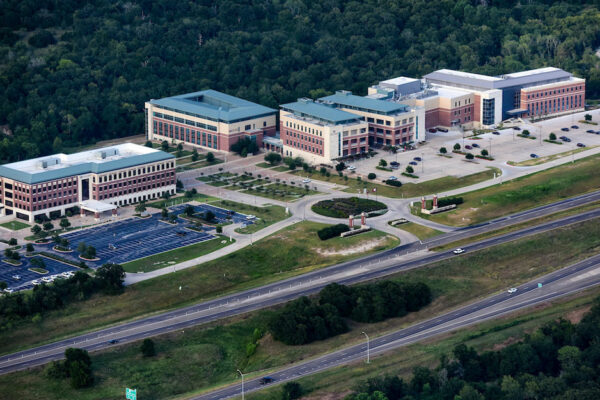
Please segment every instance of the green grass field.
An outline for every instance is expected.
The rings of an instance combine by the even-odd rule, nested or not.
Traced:
[[[399,244],[398,239],[382,232],[374,231],[346,238],[333,238],[324,243],[318,239],[316,232],[326,225],[309,222],[300,222],[277,232],[239,251],[201,265],[128,286],[123,294],[115,296],[95,296],[88,300],[72,304],[62,309],[46,314],[41,323],[35,324],[29,321],[23,321],[10,331],[0,331],[0,353],[4,353],[120,321],[149,313],[173,308],[232,292],[273,282],[362,256],[394,247]]]
[[[399,229],[404,230],[416,236],[421,240],[429,238],[442,234],[444,232],[429,227],[411,222],[401,224],[393,226]]]
[[[14,220],[15,221],[11,221],[4,223],[0,224],[2,227],[15,231],[27,228],[31,227],[30,226],[30,225],[26,223],[20,221]]]
[[[532,166],[541,164],[561,158],[570,156],[584,151],[589,150],[598,146],[590,146],[588,147],[575,149],[560,153],[554,154],[548,156],[530,159],[524,161],[518,162],[509,161],[507,164],[517,166]],[[557,142],[557,144],[562,144],[562,142]]]
[[[81,391],[84,399],[116,398],[121,395],[123,385],[135,386],[143,398],[154,399],[185,395],[236,381],[235,369],[239,368],[248,374],[248,378],[268,374],[270,370],[363,341],[361,331],[368,331],[372,339],[383,334],[428,318],[510,286],[596,253],[599,247],[595,239],[600,232],[598,221],[590,221],[503,245],[437,263],[429,267],[391,276],[393,280],[426,282],[433,289],[434,299],[431,305],[415,313],[374,324],[350,323],[351,332],[303,346],[289,346],[273,341],[268,333],[261,339],[255,355],[247,356],[245,347],[250,341],[255,328],[264,330],[269,314],[268,310],[237,317],[208,326],[190,328],[156,338],[157,356],[152,359],[142,359],[139,349],[139,342],[98,354],[93,355],[94,372],[99,380],[94,388]],[[468,340],[472,344],[481,343],[488,347],[517,334],[515,328],[520,325],[520,332],[528,331],[542,322],[573,309],[589,305],[591,298],[582,298],[551,312],[538,311],[532,316],[520,314],[518,323],[511,319],[486,323],[450,336],[461,341],[451,341],[443,350],[431,352],[430,341],[392,352],[392,362],[385,363],[385,370],[409,372],[416,361],[428,366],[424,360],[436,361],[439,355],[461,342]],[[35,392],[42,399],[70,398],[75,394],[65,382],[51,381],[42,374],[39,369],[0,376],[0,387],[9,382],[10,398],[26,398]],[[305,385],[312,390],[326,390],[339,391],[342,383],[364,378],[366,372],[346,367],[305,378]],[[372,367],[375,373],[381,373],[384,369]],[[333,373],[340,373],[335,380],[330,377]],[[345,370],[354,374],[346,379]],[[356,368],[365,368],[357,363]]]
[[[211,253],[219,249],[227,246],[233,243],[225,236],[220,235],[214,239],[198,243],[188,246],[136,260],[126,263],[122,265],[126,272],[147,272],[166,267]]]
[[[261,162],[254,165],[258,166],[256,167],[268,169],[275,167],[277,165],[272,165],[266,162]]]
[[[228,200],[211,202],[211,205],[228,209],[248,215],[254,215],[259,219],[253,224],[249,225],[245,228],[237,228],[235,232],[246,234],[248,234],[256,232],[288,217],[285,212],[285,208],[277,205],[269,205],[260,207],[231,201]]]
[[[441,223],[454,226],[463,226],[475,224],[495,218],[577,195],[596,190],[600,187],[600,174],[597,173],[600,156],[594,155],[572,163],[566,164],[534,174],[525,176],[511,181],[461,195],[465,201],[455,210],[432,215],[423,214],[419,216]]]

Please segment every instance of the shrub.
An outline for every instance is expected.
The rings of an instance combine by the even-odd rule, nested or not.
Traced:
[[[458,205],[463,203],[463,197],[447,197],[439,199],[438,200],[438,207],[441,207],[453,204]]]
[[[592,115],[588,113],[586,113],[584,117],[585,121],[591,121],[592,119]]]
[[[549,140],[554,141],[557,139],[556,135],[554,133],[550,133],[549,136]]]
[[[376,178],[376,174],[374,173],[369,173],[367,177],[370,180],[372,180]]]
[[[299,399],[302,395],[302,390],[301,385],[297,382],[288,382],[283,385],[282,390],[282,400],[292,400]]]
[[[336,224],[323,228],[317,232],[318,236],[321,240],[326,240],[334,237],[338,237],[341,233],[349,231],[350,229],[348,225],[342,224]]]
[[[474,155],[471,153],[467,153],[465,157],[466,157],[467,160],[472,160],[474,159]]]
[[[146,338],[142,343],[141,347],[140,349],[144,357],[152,357],[156,354],[155,347],[154,343],[152,339]]]
[[[447,153],[447,149],[445,147],[441,147],[439,150],[440,155],[441,154],[445,154]]]
[[[488,152],[486,149],[482,149],[481,151],[481,155],[485,157],[487,157],[489,153]]]
[[[207,162],[212,163],[215,161],[215,157],[213,153],[212,152],[208,152],[206,156],[206,160]]]
[[[385,183],[390,186],[399,187],[403,186],[402,185],[402,183],[400,181],[396,180],[386,180]]]
[[[12,246],[16,246],[17,244],[18,243],[16,238],[10,238],[8,242],[9,245]]]
[[[456,143],[453,147],[453,149],[457,151],[461,149],[461,145],[458,143]]]
[[[406,171],[408,174],[412,174],[414,171],[413,167],[409,165],[409,166],[406,167]]]

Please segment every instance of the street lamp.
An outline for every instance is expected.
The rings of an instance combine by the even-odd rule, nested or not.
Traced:
[[[242,400],[244,400],[244,375],[238,368],[237,371],[241,376],[242,380],[241,388],[242,396]]]
[[[364,334],[367,340],[367,359],[366,363],[369,364],[370,362],[370,340],[368,335],[363,331],[362,334]]]
[[[421,159],[422,171],[422,175],[424,172],[424,152],[422,152],[421,155]]]
[[[492,143],[492,139],[490,136],[489,141],[489,156],[492,157],[492,148],[491,150]]]

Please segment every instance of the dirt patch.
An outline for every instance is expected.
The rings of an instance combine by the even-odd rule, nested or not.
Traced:
[[[338,400],[343,399],[350,394],[354,393],[350,390],[346,391],[337,393],[326,393],[315,396],[302,397],[303,400]]]
[[[585,314],[591,309],[591,305],[569,312],[563,317],[568,320],[572,323],[575,324],[579,323]]]
[[[348,255],[365,252],[373,249],[379,246],[384,244],[388,239],[387,235],[384,237],[376,238],[360,244],[351,248],[342,249],[336,250],[327,249],[323,248],[313,248],[314,251],[323,256]]]
[[[521,338],[513,337],[511,336],[502,342],[496,344],[492,347],[492,351],[498,351],[510,345],[521,341],[523,339]]]

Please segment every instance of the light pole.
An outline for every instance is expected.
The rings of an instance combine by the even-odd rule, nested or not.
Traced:
[[[369,364],[370,362],[370,340],[368,335],[363,330],[362,334],[364,334],[367,340],[367,359],[366,363]]]
[[[489,156],[492,157],[492,148],[491,150],[492,144],[492,139],[490,136],[489,141]]]
[[[244,400],[244,375],[238,368],[237,371],[241,376],[242,380],[241,388],[242,396],[242,400]]]
[[[424,172],[424,152],[422,152],[421,155],[422,175]]]

